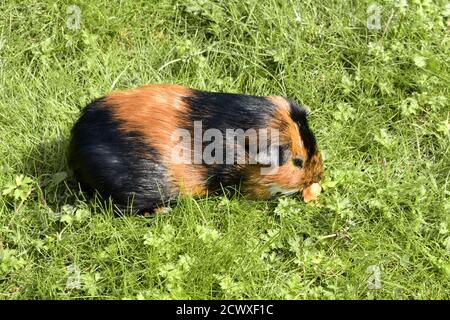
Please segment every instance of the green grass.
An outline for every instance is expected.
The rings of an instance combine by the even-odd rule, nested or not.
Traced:
[[[406,7],[396,7],[393,1],[378,1],[381,11],[381,30],[369,30],[366,25],[370,1],[189,0],[127,1],[18,1],[0,1],[0,224],[0,299],[52,298],[61,299],[167,299],[275,298],[280,299],[450,299],[450,115],[449,100],[450,10],[445,1],[411,0]],[[201,89],[253,94],[289,96],[311,108],[310,121],[324,155],[326,170],[325,190],[317,204],[306,204],[294,196],[261,203],[239,198],[220,196],[204,199],[181,199],[170,215],[151,218],[127,216],[118,218],[95,202],[82,201],[68,172],[65,157],[69,131],[84,104],[114,89],[128,88],[149,83],[177,83]],[[68,5],[77,4],[81,10],[80,29],[67,28]],[[381,284],[373,282],[379,273]]]

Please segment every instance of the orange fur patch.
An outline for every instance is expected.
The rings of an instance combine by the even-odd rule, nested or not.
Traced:
[[[300,136],[298,126],[295,124],[290,115],[290,107],[288,102],[284,98],[276,96],[277,97],[268,97],[269,100],[277,107],[272,120],[269,124],[269,127],[273,129],[280,130],[280,143],[290,145],[290,150],[294,158],[299,157],[305,161],[307,157],[307,151]]]
[[[181,127],[186,127],[187,115],[189,107],[182,99],[192,94],[190,89],[182,86],[169,84],[146,85],[139,88],[111,93],[105,98],[107,105],[111,106],[115,118],[122,122],[121,129],[124,133],[138,132],[143,135],[145,143],[155,148],[167,169],[167,178],[171,183],[171,188],[173,193],[201,195],[207,192],[204,186],[204,174],[201,166],[195,166],[188,164],[182,164],[173,163],[171,156],[174,148],[178,141],[172,138],[175,131]]]

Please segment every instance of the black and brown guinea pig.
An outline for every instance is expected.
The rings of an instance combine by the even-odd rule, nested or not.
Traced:
[[[207,92],[170,84],[159,84],[111,93],[87,105],[72,130],[69,151],[69,164],[82,189],[92,194],[96,191],[105,199],[110,198],[120,210],[131,206],[141,212],[150,212],[184,195],[200,196],[229,187],[237,187],[240,193],[254,199],[269,199],[280,194],[291,194],[303,192],[304,201],[314,200],[321,191],[319,182],[323,174],[323,163],[313,134],[308,125],[306,109],[287,99],[276,96],[265,97],[237,94]]]

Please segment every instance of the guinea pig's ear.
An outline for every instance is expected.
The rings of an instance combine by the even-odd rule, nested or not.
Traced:
[[[291,157],[291,153],[288,146],[286,145],[273,145],[266,151],[259,152],[257,157],[257,161],[259,164],[270,165],[281,166],[285,164]]]
[[[292,99],[288,99],[288,101],[292,109],[297,110],[304,113],[306,116],[310,114],[311,110],[310,107],[307,106],[303,104],[299,104],[293,100]]]

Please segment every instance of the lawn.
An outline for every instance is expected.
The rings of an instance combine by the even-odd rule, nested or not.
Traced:
[[[450,7],[447,1],[416,0],[386,1],[213,0],[61,1],[0,1],[0,299],[430,299],[450,299],[450,105],[449,101]],[[299,197],[286,197],[267,202],[226,195],[180,199],[170,214],[151,218],[127,215],[116,218],[109,208],[83,198],[67,168],[66,151],[70,129],[85,104],[110,91],[152,83],[175,83],[206,90],[290,97],[310,108],[310,123],[324,157],[325,169],[324,192],[316,203],[305,204]]]

